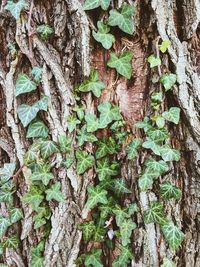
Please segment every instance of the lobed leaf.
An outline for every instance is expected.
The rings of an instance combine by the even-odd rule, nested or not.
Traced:
[[[26,74],[19,74],[16,82],[16,96],[18,96],[25,93],[31,92],[35,90],[36,90],[37,86],[37,85],[33,80],[32,82]]]
[[[100,42],[105,49],[110,49],[115,41],[115,36],[109,33],[110,29],[107,25],[100,21],[97,22],[98,32],[93,31],[92,34],[94,38],[97,42]]]

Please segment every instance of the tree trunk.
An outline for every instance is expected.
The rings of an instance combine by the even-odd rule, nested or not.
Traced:
[[[89,75],[91,67],[98,69],[100,78],[106,84],[106,88],[98,101],[90,93],[80,99],[90,113],[95,113],[98,104],[108,100],[119,106],[128,127],[134,136],[141,137],[141,132],[134,127],[134,123],[150,113],[149,95],[155,90],[156,85],[151,81],[158,78],[157,71],[150,70],[148,63],[146,59],[152,53],[156,54],[159,37],[163,40],[168,39],[172,42],[167,54],[163,56],[166,72],[172,72],[177,74],[177,83],[173,91],[167,94],[165,101],[162,105],[162,110],[167,107],[176,106],[181,107],[181,121],[178,126],[170,127],[171,143],[181,151],[181,160],[177,163],[173,163],[171,171],[167,174],[167,178],[182,189],[182,197],[178,202],[173,200],[167,201],[166,210],[167,216],[173,219],[186,236],[182,244],[176,252],[171,251],[163,238],[161,231],[158,225],[152,223],[147,225],[143,221],[143,212],[149,201],[159,198],[155,192],[139,192],[137,181],[144,155],[136,161],[123,160],[122,173],[130,185],[132,193],[129,201],[135,201],[140,208],[140,212],[134,217],[137,227],[133,232],[131,247],[135,256],[130,266],[138,266],[154,267],[161,266],[165,255],[173,259],[179,267],[200,267],[199,225],[199,205],[200,151],[199,147],[200,137],[199,110],[200,88],[199,76],[200,72],[200,34],[199,30],[200,10],[199,0],[190,0],[177,1],[173,0],[163,1],[159,0],[125,1],[136,7],[134,19],[135,31],[134,35],[127,35],[118,31],[114,31],[116,39],[113,50],[118,51],[125,49],[133,51],[134,55],[132,62],[133,71],[132,78],[128,81],[123,77],[117,77],[115,71],[106,67],[106,62],[109,57],[109,51],[104,49],[92,38],[91,31],[95,26],[98,20],[106,13],[99,8],[85,13],[82,7],[84,1],[70,0],[29,1],[29,6],[26,11],[22,11],[20,18],[16,20],[5,8],[7,1],[1,1],[0,16],[0,137],[0,162],[2,167],[4,163],[12,162],[17,164],[14,177],[17,182],[17,189],[14,200],[15,206],[23,209],[24,219],[8,229],[5,236],[15,232],[20,238],[20,244],[17,249],[7,248],[0,261],[10,266],[29,266],[31,259],[31,249],[37,245],[43,238],[44,226],[34,231],[33,224],[34,213],[30,206],[21,202],[20,197],[26,193],[30,186],[28,178],[30,170],[24,164],[24,155],[33,141],[26,138],[26,130],[21,124],[17,115],[17,108],[21,103],[32,104],[43,95],[49,96],[48,112],[42,112],[40,116],[48,126],[52,140],[57,142],[59,134],[66,134],[67,128],[67,116],[72,113],[76,100],[74,93],[74,87],[81,83]],[[84,208],[87,197],[87,185],[96,183],[94,171],[90,170],[81,176],[77,175],[75,163],[67,169],[60,164],[64,156],[58,153],[51,160],[55,181],[61,181],[61,190],[65,199],[64,203],[48,202],[52,214],[50,220],[50,233],[45,242],[44,259],[44,266],[51,267],[66,267],[78,266],[75,262],[80,253],[85,252],[90,248],[82,240],[82,234],[77,226],[85,219]],[[36,66],[42,67],[42,78],[37,91],[16,97],[15,92],[16,79],[19,73],[30,74],[31,69]],[[54,30],[53,35],[47,40],[42,40],[35,30],[39,24],[49,24]],[[121,7],[123,1],[111,1],[111,6],[116,8]],[[9,52],[8,43],[15,45],[16,51],[14,56]],[[3,215],[7,214],[7,204],[1,203],[1,211]],[[111,259],[106,261],[104,266],[112,266]],[[88,151],[94,149],[88,145]],[[71,154],[77,149],[75,145]]]

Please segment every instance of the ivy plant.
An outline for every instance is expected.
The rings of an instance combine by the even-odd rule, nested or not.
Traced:
[[[94,8],[100,7],[104,10],[107,10],[110,4],[111,0],[86,0],[83,6],[84,10],[89,10],[96,9]]]
[[[19,19],[20,15],[22,10],[26,9],[28,6],[27,2],[24,0],[20,0],[17,2],[12,1],[14,0],[8,0],[6,5],[5,8],[7,10],[11,12],[11,14],[16,18],[14,19]]]
[[[92,34],[94,38],[97,42],[100,42],[105,49],[110,49],[115,41],[115,38],[113,34],[109,33],[110,29],[110,27],[102,22],[100,21],[98,21],[97,24],[98,30],[97,32],[93,31]]]

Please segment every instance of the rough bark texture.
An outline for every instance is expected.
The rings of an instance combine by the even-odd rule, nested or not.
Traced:
[[[156,77],[156,73],[150,73],[146,59],[149,54],[156,51],[156,42],[158,35],[163,39],[170,39],[172,44],[167,55],[164,59],[169,71],[177,73],[178,83],[172,94],[168,95],[165,105],[169,107],[175,105],[182,107],[181,124],[177,127],[170,129],[173,137],[172,144],[181,150],[182,157],[180,162],[174,165],[168,177],[182,189],[183,197],[178,203],[171,200],[167,206],[167,214],[175,220],[186,236],[181,248],[173,255],[177,262],[177,266],[196,267],[200,266],[199,225],[199,196],[200,188],[199,183],[200,141],[199,106],[200,94],[200,33],[199,29],[200,11],[200,4],[198,0],[168,1],[157,0],[126,1],[136,6],[136,14],[135,18],[136,32],[134,36],[123,37],[117,32],[118,40],[114,46],[115,51],[119,51],[125,47],[134,52],[133,67],[133,76],[129,82],[123,78],[116,79],[116,73],[106,68],[106,60],[110,55],[90,38],[90,29],[96,25],[97,16],[101,16],[100,10],[89,13],[90,17],[82,10],[82,1],[73,0],[35,1],[33,5],[31,27],[28,23],[29,14],[24,11],[20,19],[16,22],[9,12],[4,11],[5,1],[1,1],[0,22],[0,163],[11,162],[17,162],[19,168],[23,166],[23,156],[30,143],[25,137],[25,132],[17,116],[16,108],[21,102],[32,103],[42,94],[49,96],[49,107],[47,115],[43,115],[50,129],[52,140],[57,140],[58,133],[66,133],[66,117],[70,112],[75,102],[72,91],[75,85],[83,80],[90,72],[90,66],[97,67],[100,71],[100,76],[107,86],[99,102],[107,99],[119,105],[121,111],[129,126],[136,136],[141,135],[133,126],[134,122],[142,118],[144,114],[149,112],[148,96],[154,89],[151,77]],[[89,172],[82,177],[77,176],[75,166],[70,167],[67,171],[60,166],[61,155],[57,155],[54,159],[54,167],[56,179],[61,181],[62,191],[65,196],[66,201],[56,207],[52,207],[51,232],[45,247],[45,267],[73,267],[81,246],[81,232],[76,228],[82,219],[87,185],[93,181],[93,173]],[[132,262],[132,266],[143,267],[156,267],[161,265],[163,257],[168,253],[167,246],[160,233],[160,228],[153,224],[145,225],[140,214],[136,219],[138,227],[134,232],[132,246],[135,258]],[[23,204],[23,210],[25,217],[19,229],[21,240],[21,247],[16,251],[7,248],[6,257],[2,260],[10,266],[28,266],[31,247],[40,240],[40,233],[33,230],[31,209]],[[43,66],[42,82],[39,88],[39,93],[32,93],[27,96],[22,96],[17,99],[14,95],[16,78],[19,72],[30,73],[31,67],[36,65]],[[149,201],[158,197],[153,193],[139,193],[137,186],[137,174],[140,169],[142,158],[135,164],[125,163],[122,172],[130,183],[133,191],[131,198],[138,203],[143,211]],[[47,23],[54,28],[54,36],[47,42],[43,41],[35,34],[31,35],[36,24]],[[18,197],[26,192],[28,185],[26,181],[27,171],[25,167],[18,179],[18,192],[15,203],[19,203]],[[16,43],[20,54],[13,61],[6,46],[10,42]],[[90,94],[84,101],[88,110],[94,110],[97,104]],[[120,6],[122,1],[112,1],[112,5]],[[7,207],[2,204],[1,209],[3,213]]]

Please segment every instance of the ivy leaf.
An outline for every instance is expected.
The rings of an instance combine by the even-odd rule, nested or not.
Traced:
[[[113,180],[114,192],[118,193],[116,194],[125,193],[131,193],[132,191],[127,188],[126,182],[124,178],[121,178]]]
[[[27,8],[28,6],[28,5],[25,0],[19,0],[17,3],[12,1],[13,0],[8,0],[7,2],[7,6],[6,4],[5,9],[11,12],[11,14],[16,18],[14,19],[19,19],[20,15],[22,10]]]
[[[97,42],[100,42],[105,49],[110,49],[115,41],[115,36],[109,33],[110,29],[109,26],[100,21],[97,22],[98,32],[93,31],[92,34],[94,38]]]
[[[158,161],[153,159],[150,159],[145,161],[145,166],[150,170],[153,172],[157,172],[161,175],[167,172],[168,170],[169,172],[169,167],[167,163],[166,162],[162,160]]]
[[[161,46],[160,47],[160,51],[163,53],[165,53],[171,44],[170,40],[166,39],[167,40],[163,40]]]
[[[38,107],[26,105],[27,104],[23,104],[19,106],[18,105],[17,111],[19,118],[21,121],[24,127],[25,127],[34,119],[35,119],[36,116],[39,110]]]
[[[122,241],[122,245],[125,246],[129,244],[130,243],[130,239],[132,232],[136,227],[136,224],[130,219],[126,220],[124,220],[120,225],[120,232]]]
[[[83,6],[84,10],[89,10],[94,9],[100,6],[102,6],[100,7],[104,10],[107,10],[110,4],[110,1],[112,0],[86,0]]]
[[[99,159],[107,155],[107,154],[111,154],[110,155],[114,154],[118,152],[119,146],[116,144],[115,140],[111,137],[109,137],[109,139],[104,138],[96,144],[98,144],[98,145],[96,153],[96,158]]]
[[[146,224],[153,223],[157,223],[161,225],[167,223],[164,212],[164,208],[162,204],[158,202],[154,201],[153,200],[150,204],[150,205],[149,209],[144,212],[144,220]]]
[[[41,149],[41,152],[42,158],[46,159],[51,156],[51,155],[55,153],[59,153],[59,150],[55,142],[54,142],[50,140],[45,140],[47,141],[42,141],[40,151]]]
[[[34,79],[34,81],[38,83],[39,82],[40,82],[42,74],[42,68],[38,67],[34,67],[32,70],[31,74],[33,75]]]
[[[94,222],[95,221],[88,221],[90,222],[86,222],[80,225],[79,224],[79,229],[82,230],[83,234],[83,238],[85,241],[89,241],[92,237],[96,229]]]
[[[36,90],[37,86],[37,85],[33,80],[32,82],[26,74],[19,74],[16,82],[16,96],[18,96],[24,93],[26,93]]]
[[[38,26],[36,30],[37,32],[43,40],[48,40],[50,36],[50,35],[54,33],[54,31],[48,24],[44,24],[39,26]]]
[[[91,114],[86,114],[85,117],[85,119],[87,123],[87,132],[94,132],[98,129],[99,125],[99,122],[96,116],[97,115]]]
[[[141,145],[141,140],[137,138],[135,139],[130,143],[128,145],[126,148],[127,156],[128,154],[128,159],[132,160],[136,157],[137,157],[138,154],[137,151],[140,147]]]
[[[152,128],[147,131],[147,136],[151,138],[150,139],[154,140],[156,142],[160,142],[164,141],[169,138],[169,134],[167,130],[165,128],[159,129]]]
[[[161,116],[157,116],[156,119],[156,124],[158,127],[159,128],[163,128],[165,125],[165,119]]]
[[[162,263],[161,267],[176,267],[175,263],[171,261],[171,260],[166,257],[164,257],[163,261],[163,265]]]
[[[3,247],[6,248],[12,248],[17,249],[19,245],[19,239],[16,235],[12,235],[3,242]]]
[[[39,156],[41,145],[41,140],[34,142],[26,153],[24,157],[25,164],[29,165],[30,164],[36,161],[37,161],[37,160]]]
[[[160,81],[163,85],[165,89],[166,92],[172,88],[176,82],[177,78],[178,77],[174,74],[164,74],[160,79]]]
[[[72,164],[73,164],[74,160],[74,157],[69,157],[65,159],[65,161],[64,159],[62,163],[64,167],[68,169],[68,167],[69,169]]]
[[[67,127],[69,131],[69,133],[71,133],[75,130],[77,125],[81,123],[75,116],[71,116],[71,115],[67,117],[67,123],[68,121]]]
[[[42,181],[43,184],[47,186],[50,180],[54,178],[54,175],[51,173],[50,172],[42,171],[41,172],[37,171],[38,172],[35,172],[31,175],[30,180],[33,181]]]
[[[100,211],[100,218],[102,219],[106,219],[109,215],[113,214],[113,209],[114,201],[112,197],[111,196],[108,200],[107,204],[102,205],[98,207]]]
[[[119,206],[119,205],[115,205],[117,206],[113,209],[113,213],[114,213],[117,226],[120,227],[122,225],[123,221],[127,219],[128,218],[130,218],[130,216],[127,209],[124,209]]]
[[[115,68],[119,74],[120,74],[128,79],[130,79],[132,74],[132,68],[131,61],[133,57],[133,53],[129,51],[130,52],[125,52],[118,56],[115,53],[111,52],[109,62],[108,60],[107,65],[111,68]]]
[[[71,151],[72,142],[72,138],[71,137],[67,137],[64,135],[59,135],[58,137],[58,141],[60,150],[62,153],[66,153]]]
[[[161,61],[159,57],[155,57],[154,55],[150,55],[148,58],[148,62],[150,63],[150,68],[157,67],[155,66],[160,66],[161,65]]]
[[[6,217],[0,216],[0,237],[1,239],[6,232],[8,228],[11,224],[10,219]]]
[[[105,159],[99,160],[97,162],[97,170],[96,170],[98,174],[98,177],[100,181],[104,180],[106,177],[110,176],[114,176],[118,174],[118,170],[114,168],[116,166],[112,164],[111,165],[108,158],[103,158]]]
[[[33,255],[30,263],[30,267],[44,267],[45,266],[44,263],[44,257],[39,257],[41,256],[34,255],[34,257]]]
[[[85,262],[85,266],[89,266],[90,267],[90,266],[97,267],[103,267],[103,265],[101,263],[101,257],[102,251],[101,249],[93,248],[92,248],[91,252],[86,255]]]
[[[148,173],[145,173],[141,176],[140,177],[138,181],[138,183],[140,190],[141,191],[143,192],[147,191],[147,190],[152,188],[153,182],[153,178],[150,174],[149,176]]]
[[[33,104],[34,107],[38,108],[38,110],[40,110],[47,111],[48,107],[48,98],[49,100],[48,96],[43,96],[41,99]]]
[[[122,12],[116,11],[118,10],[112,9],[109,13],[110,15],[108,20],[108,24],[111,26],[117,26],[124,32],[132,35],[134,31],[134,29],[133,18],[132,18],[134,11],[134,7],[130,5],[126,4],[123,4],[121,11]]]
[[[79,91],[83,92],[87,92],[92,91],[92,92],[96,97],[100,97],[101,93],[101,91],[105,88],[105,84],[101,81],[99,81],[98,75],[98,71],[96,70],[92,70],[90,74],[89,79],[85,80],[78,88]]]
[[[161,92],[156,92],[152,94],[151,97],[152,102],[158,103],[162,103],[163,99],[163,93]]]
[[[89,209],[91,209],[95,207],[98,203],[106,204],[108,202],[107,197],[107,192],[106,190],[102,190],[98,184],[96,187],[90,186],[87,188],[88,194],[88,199],[86,203],[86,207]]]
[[[13,199],[13,193],[6,190],[3,190],[1,186],[0,191],[0,203],[3,202],[12,203]]]
[[[176,250],[181,244],[184,239],[185,235],[183,233],[173,222],[170,222],[162,226],[162,231],[167,242],[168,242],[171,249]]]
[[[127,246],[120,246],[120,254],[113,262],[113,267],[127,267],[127,266],[133,258],[133,255],[131,249]]]
[[[144,131],[145,133],[153,127],[150,125],[150,119],[147,117],[145,117],[143,121],[138,121],[135,125],[136,128],[144,129]]]
[[[16,166],[14,163],[5,163],[3,168],[0,168],[0,184],[2,184],[6,182],[13,176]]]
[[[166,145],[160,148],[160,154],[163,160],[167,162],[170,161],[179,161],[180,159],[180,152],[178,150],[174,149],[173,150],[170,146]]]
[[[43,137],[45,138],[47,137],[49,132],[48,128],[43,122],[38,120],[39,121],[33,122],[29,125],[27,134],[27,138]]]
[[[173,124],[177,124],[179,123],[180,115],[180,108],[176,107],[172,107],[169,109],[170,110],[162,113],[163,118],[167,120],[168,121],[175,123]]]
[[[44,198],[42,194],[42,191],[37,188],[38,187],[32,186],[29,192],[25,194],[22,198],[22,201],[27,204],[30,204],[32,206],[33,210],[37,211],[37,210],[39,206],[42,202]]]
[[[148,139],[142,144],[142,148],[143,147],[147,149],[150,149],[155,153],[153,154],[160,155],[160,151],[161,147],[153,140],[149,139],[151,138],[146,138]]]
[[[77,114],[77,116],[80,121],[82,121],[84,117],[84,107],[82,106],[77,106],[72,110],[75,111]]]
[[[59,182],[55,183],[55,184],[51,186],[51,188],[46,190],[45,193],[47,194],[46,199],[48,201],[52,200],[52,199],[57,201],[60,202],[64,202],[64,197],[60,190],[61,189],[61,185],[60,182]]]
[[[100,128],[102,129],[107,127],[107,125],[113,121],[116,121],[121,120],[121,115],[118,107],[117,106],[113,106],[109,103],[111,102],[106,101],[98,106],[98,111],[100,112],[99,127]]]
[[[18,221],[22,219],[24,217],[21,209],[17,208],[11,208],[10,210],[9,208],[10,220],[12,224],[13,224]]]
[[[85,124],[82,128],[77,130],[77,136],[76,136],[78,141],[78,145],[81,146],[86,142],[94,142],[98,141],[98,140],[95,135],[92,134],[87,132],[86,126]]]
[[[87,170],[92,167],[93,167],[94,163],[94,157],[86,152],[87,151],[76,151],[77,167],[77,172],[79,175],[84,173]]]
[[[128,213],[130,216],[134,214],[134,213],[139,211],[139,209],[136,203],[134,203],[130,204],[130,206],[128,208]]]
[[[182,195],[182,191],[180,189],[169,182],[165,181],[167,182],[162,183],[160,186],[160,194],[162,198],[167,199],[167,200],[172,198],[179,199],[180,199]]]

